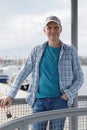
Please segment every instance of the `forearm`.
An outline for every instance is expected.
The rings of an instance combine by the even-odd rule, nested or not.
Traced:
[[[74,98],[76,95],[78,91],[82,85],[84,80],[83,75],[80,76],[80,77],[74,80],[72,84],[69,88],[64,90],[64,92],[67,96],[69,98]]]
[[[16,95],[22,84],[27,77],[30,73],[32,71],[27,71],[29,70],[27,66],[26,66],[22,68],[16,77],[13,83],[14,84],[12,84],[10,89],[6,95],[12,97],[14,99]]]

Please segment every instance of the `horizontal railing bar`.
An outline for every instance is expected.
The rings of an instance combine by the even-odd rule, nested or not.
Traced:
[[[15,98],[12,104],[12,105],[16,105],[19,104],[17,105],[22,104],[27,104],[26,99],[24,98],[17,98],[16,100]],[[78,101],[84,101],[86,99],[87,101],[87,95],[81,95],[83,96],[78,96]]]
[[[12,104],[12,105],[16,105],[19,104],[17,105],[22,104],[27,104],[26,99],[24,98],[17,98],[16,100],[15,98]]]
[[[54,119],[65,117],[73,117],[87,115],[87,108],[68,108],[70,109],[55,110],[42,112],[36,113],[32,115],[26,116],[12,120],[5,123],[1,125],[0,126],[0,130],[6,130],[4,129],[10,126],[11,128],[11,125],[15,127],[13,128],[18,128],[15,126],[19,125],[18,126],[25,124],[31,124],[32,123],[44,121]]]
[[[78,101],[87,101],[87,95],[81,95],[79,96],[78,97]]]

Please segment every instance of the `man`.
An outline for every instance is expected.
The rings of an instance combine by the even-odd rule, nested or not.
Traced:
[[[67,45],[62,42],[59,38],[62,31],[62,27],[61,22],[56,16],[49,16],[48,18],[47,16],[44,26],[44,31],[48,38],[48,41],[41,45],[36,46],[32,51],[27,60],[24,67],[21,69],[14,82],[10,90],[4,98],[0,99],[0,106],[4,108],[6,103],[8,108],[12,103],[13,98],[14,99],[16,94],[20,87],[23,82],[30,73],[32,73],[32,82],[30,86],[28,91],[28,95],[26,99],[29,105],[31,105],[33,110],[33,113],[46,111],[51,110],[62,109],[70,107],[73,103],[73,99],[75,98],[76,94],[81,86],[82,86],[83,80],[83,75],[78,55],[76,49],[72,46]],[[49,123],[49,130],[63,130],[64,126],[65,118],[60,119],[52,120]],[[47,125],[47,121],[43,122],[33,124],[33,130],[46,130]]]

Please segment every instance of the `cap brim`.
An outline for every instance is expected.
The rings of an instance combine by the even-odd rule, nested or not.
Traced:
[[[58,21],[52,20],[47,21],[44,25],[45,27],[48,23],[53,22],[54,22],[59,25],[61,23],[56,22]]]

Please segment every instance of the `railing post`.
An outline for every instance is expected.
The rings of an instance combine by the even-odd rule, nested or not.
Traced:
[[[71,0],[71,43],[78,51],[78,0]]]
[[[73,116],[69,118],[70,124],[70,130],[78,130],[78,117],[77,116]],[[72,107],[74,108],[78,106],[78,96],[76,96],[74,103]]]
[[[71,0],[71,44],[75,46],[74,47],[78,50],[78,0]],[[78,130],[78,118],[76,115],[75,117],[71,117],[70,120],[70,130]],[[78,99],[78,93],[74,101],[73,107],[77,107]]]
[[[22,124],[18,129],[19,130],[29,130],[28,125],[29,124],[23,123]]]

